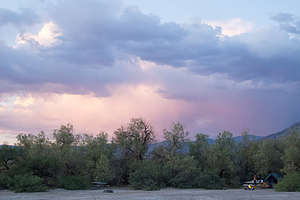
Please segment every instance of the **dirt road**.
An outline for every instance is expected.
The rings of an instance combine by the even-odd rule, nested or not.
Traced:
[[[52,190],[48,192],[40,193],[15,193],[8,191],[0,191],[0,200],[300,200],[300,193],[289,193],[275,192],[272,190],[266,190],[246,191],[241,189],[219,190],[212,190],[190,189],[163,189],[159,191],[139,191],[126,189],[122,189],[116,188],[113,193],[105,193],[101,190],[88,190],[68,191],[60,189]]]

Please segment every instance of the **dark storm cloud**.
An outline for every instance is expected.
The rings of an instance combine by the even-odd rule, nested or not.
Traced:
[[[221,29],[212,27],[206,24],[180,25],[175,23],[162,23],[158,17],[150,15],[146,15],[134,8],[123,9],[117,6],[93,1],[83,2],[73,5],[66,1],[65,4],[60,5],[54,9],[55,15],[53,15],[56,23],[64,29],[63,44],[59,46],[53,51],[56,58],[60,58],[68,62],[96,65],[100,67],[112,65],[116,60],[126,58],[128,56],[138,56],[145,60],[151,61],[160,64],[165,64],[177,67],[185,67],[196,73],[202,74],[223,73],[229,75],[232,79],[240,81],[245,80],[290,81],[297,81],[300,75],[300,71],[298,67],[300,64],[300,59],[298,55],[300,51],[300,44],[299,40],[291,41],[288,34],[278,34],[276,28],[265,33],[249,33],[242,36],[226,37],[221,41],[219,37]],[[275,17],[275,19],[285,22],[294,18],[288,15],[284,16]],[[257,41],[252,39],[258,37]],[[283,46],[280,44],[287,43]],[[64,15],[67,11],[68,15]]]
[[[86,1],[71,6],[71,10],[68,10],[68,15],[65,15],[66,11],[66,7],[70,7],[68,1],[52,10],[54,16],[54,20],[58,25],[64,29],[63,34],[64,43],[54,50],[54,56],[64,59],[68,61],[73,61],[77,63],[87,63],[101,65],[111,65],[117,59],[126,57],[130,54],[137,56],[146,54],[155,58],[155,54],[166,58],[166,53],[172,49],[176,43],[185,37],[185,30],[181,28],[178,24],[172,23],[161,24],[160,19],[154,16],[145,15],[136,9],[130,8],[123,10],[119,7],[104,3],[100,4],[94,1]]]
[[[286,40],[287,44],[283,47],[278,44],[277,34],[275,29],[265,34],[262,39],[261,44],[247,43],[248,37],[256,37],[256,33],[251,33],[243,38],[238,37],[226,38],[223,41],[219,39],[220,31],[218,28],[215,29],[206,24],[182,25],[174,23],[162,23],[158,17],[150,15],[145,15],[138,10],[133,8],[122,10],[121,7],[104,4],[88,1],[88,3],[82,3],[70,6],[67,4],[55,9],[56,22],[62,27],[64,27],[64,38],[67,42],[59,47],[55,56],[79,63],[92,63],[110,65],[116,60],[131,55],[138,56],[145,60],[152,61],[161,64],[166,64],[178,67],[186,67],[197,73],[203,74],[220,73],[228,74],[232,78],[236,80],[244,80],[253,79],[273,81],[294,81],[298,80],[300,71],[297,66],[299,66],[300,62],[298,55],[300,51],[300,45],[299,41],[290,41],[287,34],[280,36],[279,40]],[[264,42],[272,44],[262,48],[265,52],[255,52],[251,48],[259,48]],[[287,21],[294,18],[288,15],[279,17],[281,21]],[[67,7],[71,7],[70,14],[64,17],[63,16]],[[264,56],[264,54],[274,50],[274,48],[278,51],[274,54]],[[69,22],[74,20],[74,24]],[[94,9],[89,10],[90,6]]]
[[[61,42],[48,49],[32,42],[31,47],[17,48],[12,48],[4,44],[0,45],[0,55],[2,59],[0,65],[0,79],[36,89],[36,85],[51,84],[63,85],[68,92],[87,92],[92,91],[100,94],[106,84],[133,83],[148,81],[152,77],[147,76],[138,66],[130,62],[131,58],[137,56],[145,60],[154,62],[158,64],[164,64],[179,68],[183,67],[194,73],[204,75],[220,73],[235,81],[253,80],[271,82],[292,82],[299,81],[300,73],[300,43],[298,39],[291,40],[287,32],[292,31],[281,32],[274,28],[266,31],[252,32],[238,36],[220,38],[221,31],[219,27],[215,28],[207,24],[190,24],[164,23],[156,16],[144,14],[136,8],[124,8],[120,1],[109,2],[105,1],[59,1],[59,3],[47,8],[46,16],[36,17],[27,10],[17,13],[6,10],[0,14],[0,24],[12,23],[29,24],[41,18],[54,22],[61,29],[62,35],[58,38]],[[282,14],[272,18],[283,24],[292,24],[298,30],[296,17],[286,14]],[[17,17],[21,16],[22,20]]]
[[[1,82],[0,87],[0,93],[21,91],[26,92],[48,92],[63,93],[84,94],[93,92],[97,95],[105,96],[110,95],[108,94],[105,86],[108,84],[134,83],[142,77],[134,75],[141,74],[141,72],[139,68],[124,61],[117,62],[107,66],[100,63],[101,67],[97,67],[95,68],[87,63],[70,63],[62,60],[62,59],[44,55],[45,54],[35,54],[29,51],[24,51],[24,49],[12,48],[2,44],[0,44],[0,53],[1,57],[0,68],[0,78]]]

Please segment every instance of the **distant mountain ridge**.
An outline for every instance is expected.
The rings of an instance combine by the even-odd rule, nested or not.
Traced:
[[[267,136],[263,136],[249,135],[248,136],[251,141],[261,140],[270,139],[275,139],[283,136],[287,136],[293,132],[295,130],[299,130],[300,132],[300,122],[297,122],[291,126],[279,132],[271,134]],[[149,155],[156,147],[163,146],[167,146],[167,142],[165,141],[161,141],[163,142],[154,143],[149,145],[148,148],[147,154]],[[188,153],[189,151],[189,147],[190,143],[192,143],[195,141],[188,141],[190,142],[185,142],[183,146],[179,151],[182,153]],[[238,143],[242,141],[242,136],[235,136],[237,137],[233,137],[233,140]],[[213,144],[215,141],[215,139],[209,138],[207,138],[207,140],[209,144]]]
[[[282,130],[282,131],[265,136],[248,135],[249,139],[253,141],[258,140],[271,139],[275,139],[283,136],[287,136],[291,134],[294,131],[299,131],[300,134],[300,121],[296,123],[295,123],[289,127]],[[236,142],[241,142],[242,138],[242,136],[237,136],[232,139]],[[214,140],[209,138],[208,139],[210,140],[209,143],[211,143],[211,141],[211,139],[214,143]]]
[[[251,141],[260,140],[264,138],[264,136],[249,135],[248,136],[249,140]],[[235,136],[237,137],[233,137],[233,140],[236,142],[241,142],[243,137],[244,136]]]
[[[300,122],[298,122],[289,127],[279,132],[275,133],[272,134],[264,137],[264,139],[275,139],[279,137],[286,136],[290,134],[294,131],[296,130],[297,132],[297,130],[300,131]]]

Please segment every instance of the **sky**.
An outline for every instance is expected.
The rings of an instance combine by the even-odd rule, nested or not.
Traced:
[[[204,133],[213,138],[220,132],[226,130],[231,132],[236,136],[247,130],[250,134],[265,136],[281,130],[300,120],[300,14],[300,2],[296,0],[230,0],[226,1],[212,0],[159,0],[115,0],[111,1],[99,0],[13,0],[0,3],[0,143],[14,143],[17,134],[24,133],[36,134],[43,130],[49,135],[63,124],[72,123],[76,133],[96,134],[105,130],[112,138],[114,130],[122,126],[126,126],[131,118],[141,117],[152,124],[158,140],[162,140],[162,130],[171,127],[173,122],[181,122],[190,133],[190,139],[197,133]]]

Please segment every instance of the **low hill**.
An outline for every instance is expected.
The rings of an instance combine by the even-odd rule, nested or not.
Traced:
[[[300,122],[298,122],[289,127],[281,131],[267,136],[262,139],[275,139],[279,137],[286,136],[290,134],[294,131],[300,131]]]
[[[263,136],[249,135],[248,136],[249,140],[252,141],[260,140],[264,138]],[[242,136],[235,136],[237,137],[233,137],[233,140],[238,143],[242,141]]]
[[[266,136],[260,136],[252,135],[248,135],[250,140],[252,141],[268,139],[275,139],[279,137],[286,136],[290,134],[295,130],[299,130],[300,132],[300,122],[298,122],[287,128],[279,132]],[[154,144],[150,144],[148,147],[147,155],[149,155],[153,150],[159,146],[167,146],[167,142],[165,141],[161,142],[155,143]],[[189,151],[189,147],[190,143],[192,143],[195,141],[188,141],[190,142],[185,142],[185,143],[181,149],[179,151],[182,153],[188,153]],[[235,136],[237,137],[233,137],[233,140],[238,143],[241,142],[242,138],[242,136]],[[207,138],[207,140],[209,144],[213,144],[215,141],[215,140],[211,138]]]

